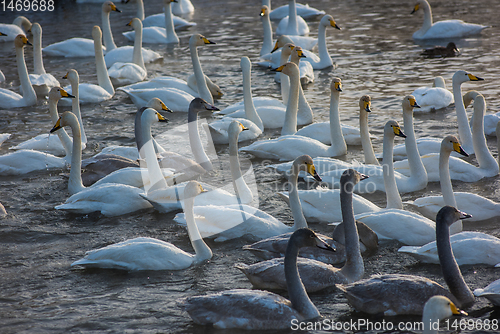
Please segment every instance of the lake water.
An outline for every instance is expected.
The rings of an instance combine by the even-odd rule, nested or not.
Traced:
[[[70,215],[53,209],[68,197],[66,170],[51,170],[14,177],[0,176],[0,199],[9,214],[0,221],[0,328],[2,333],[57,333],[80,332],[141,333],[211,333],[215,330],[196,325],[175,305],[178,298],[235,288],[251,288],[245,276],[232,266],[236,262],[255,263],[257,259],[240,248],[249,241],[240,239],[222,243],[208,242],[215,255],[209,264],[177,272],[135,272],[71,269],[70,264],[84,255],[85,251],[138,236],[149,236],[168,241],[187,251],[192,251],[185,228],[172,221],[175,213],[161,214],[152,210],[111,218],[92,214],[87,216]],[[419,55],[425,46],[415,44],[410,36],[422,25],[423,13],[411,14],[414,1],[341,1],[311,0],[309,4],[332,15],[342,30],[327,29],[327,46],[338,68],[315,71],[316,81],[305,89],[305,94],[315,114],[315,121],[322,121],[328,118],[330,81],[334,77],[341,77],[343,85],[340,105],[342,122],[358,126],[358,100],[364,93],[372,96],[371,132],[379,137],[374,142],[375,151],[381,153],[383,126],[389,118],[402,122],[401,99],[418,87],[430,85],[435,75],[443,75],[450,89],[452,75],[459,69],[466,70],[486,80],[463,84],[463,92],[475,88],[485,96],[489,113],[500,110],[498,78],[500,74],[500,34],[497,15],[500,11],[500,1],[432,0],[434,20],[459,19],[492,26],[477,37],[457,41],[462,54],[453,58],[426,59]],[[193,71],[188,49],[188,39],[193,32],[200,32],[218,45],[198,48],[203,69],[221,88],[225,95],[215,103],[220,109],[242,99],[240,58],[245,55],[254,61],[259,57],[263,30],[259,19],[260,1],[192,1],[196,9],[192,19],[198,26],[179,33],[180,46],[144,45],[164,55],[163,62],[147,65],[149,77],[168,75],[184,78]],[[89,142],[83,156],[91,156],[109,145],[134,145],[133,124],[136,108],[123,92],[118,92],[113,99],[97,105],[82,105],[82,112]],[[43,45],[77,36],[91,38],[92,25],[100,24],[100,4],[77,4],[72,1],[59,1],[54,12],[22,14],[43,26]],[[0,132],[14,135],[0,147],[0,154],[6,154],[11,146],[39,134],[48,132],[53,125],[48,117],[46,101],[39,100],[37,106],[0,111]],[[421,264],[406,255],[398,254],[399,242],[382,243],[378,252],[366,259],[366,276],[377,273],[406,273],[426,276],[444,284],[439,266]],[[251,159],[256,175],[261,208],[286,222],[291,222],[291,212],[274,192],[283,189],[285,180],[262,166],[263,162],[244,154],[241,159]],[[330,289],[310,296],[324,318],[334,321],[369,319],[373,321],[419,321],[418,317],[379,318],[358,314],[352,310],[340,292]],[[456,135],[456,111],[452,106],[436,112],[415,115],[416,137]],[[93,58],[71,59],[44,57],[45,69],[59,79],[71,68],[79,70],[81,82],[97,83]],[[280,91],[270,71],[254,66],[252,70],[252,95],[280,98]],[[454,190],[474,192],[500,203],[500,176],[473,183],[453,182]],[[483,287],[500,277],[499,269],[477,265],[461,267],[462,272],[471,289]],[[19,85],[12,42],[0,45],[0,68],[8,79],[1,87],[16,89]],[[123,13],[111,13],[111,24],[117,46],[127,45],[127,41],[120,33],[130,30],[125,26],[135,14],[136,4],[117,4]],[[468,319],[497,319],[500,313],[484,299],[477,299]],[[500,217],[479,223],[464,223],[464,228],[500,236]],[[175,113],[167,115],[171,123],[153,127],[156,135],[186,123],[186,113]],[[440,193],[439,184],[431,182],[425,190],[403,195],[403,200],[411,200],[430,193]],[[162,12],[162,2],[147,0],[146,15]],[[342,158],[363,160],[361,147],[349,147],[349,153]],[[227,146],[215,146],[223,168],[228,154]],[[376,193],[366,197],[380,205],[385,205],[385,193]],[[19,13],[0,13],[0,21],[10,24]],[[320,224],[311,224],[312,229],[329,234],[332,227]],[[488,146],[494,155],[498,155],[495,137],[487,137]],[[29,71],[33,68],[32,47],[25,50]],[[310,21],[311,36],[316,35],[319,19]],[[186,146],[170,145],[166,139],[164,145],[173,150],[182,150]],[[265,132],[265,137],[276,137],[279,130]],[[273,7],[281,6],[286,1],[275,1]]]

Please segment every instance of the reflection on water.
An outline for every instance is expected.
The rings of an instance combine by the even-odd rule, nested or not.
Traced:
[[[85,251],[139,236],[151,236],[168,241],[187,251],[192,252],[185,228],[173,221],[174,213],[164,214],[148,211],[121,217],[107,218],[92,214],[83,217],[58,212],[52,208],[67,198],[67,171],[52,170],[16,177],[1,177],[0,199],[10,214],[0,222],[2,244],[0,286],[3,293],[0,305],[2,332],[126,332],[206,332],[176,307],[175,300],[180,297],[235,288],[250,288],[249,281],[232,265],[236,262],[255,263],[257,259],[240,249],[249,240],[239,239],[223,243],[207,242],[215,254],[209,264],[177,272],[152,272],[128,273],[113,271],[69,269],[71,262],[82,257]],[[410,37],[423,21],[421,13],[410,15],[413,1],[339,1],[313,0],[308,3],[332,15],[342,30],[327,29],[327,46],[338,68],[315,71],[316,81],[305,89],[305,94],[318,122],[328,118],[330,81],[334,77],[341,77],[343,85],[340,105],[342,122],[358,126],[358,99],[365,94],[371,95],[373,112],[369,116],[371,132],[379,137],[374,142],[375,152],[382,152],[383,125],[391,118],[402,122],[401,99],[418,87],[431,85],[435,75],[442,75],[451,89],[451,75],[460,68],[482,77],[484,81],[463,84],[463,92],[475,88],[485,96],[489,113],[500,110],[498,82],[500,42],[496,15],[500,10],[500,3],[482,0],[473,3],[464,0],[432,2],[434,19],[459,19],[493,26],[478,37],[455,41],[462,53],[459,57],[428,59],[420,56],[422,49],[431,45],[418,45]],[[149,76],[170,75],[185,79],[192,70],[187,43],[192,32],[200,32],[218,44],[199,48],[201,62],[205,72],[219,85],[225,95],[215,103],[220,109],[243,99],[240,59],[244,54],[257,61],[261,44],[260,1],[193,1],[196,10],[192,18],[198,26],[178,33],[182,44],[174,48],[163,45],[146,45],[164,56],[164,60],[147,66]],[[83,105],[82,112],[89,142],[83,155],[90,156],[109,145],[134,145],[133,126],[136,108],[123,92],[118,92],[114,98],[99,105]],[[77,4],[72,1],[61,1],[53,13],[24,13],[33,22],[38,21],[43,27],[43,45],[77,36],[90,38],[92,25],[100,24],[100,4]],[[47,103],[40,100],[37,106],[0,111],[0,132],[14,135],[0,147],[0,154],[7,154],[9,147],[41,133],[47,133],[52,126],[47,111]],[[366,259],[366,274],[399,272],[426,276],[443,283],[439,266],[418,264],[413,259],[395,252],[400,245],[393,242],[383,245],[376,254]],[[264,166],[260,160],[252,159],[257,180],[260,208],[284,221],[291,221],[290,211],[274,192],[283,189],[284,180]],[[453,106],[436,112],[414,114],[417,137],[430,136],[441,137],[456,133],[456,117]],[[367,317],[351,311],[343,295],[332,289],[311,296],[324,318],[342,321]],[[61,79],[71,67],[78,70],[81,82],[96,82],[94,58],[44,58],[45,68],[65,85],[70,84]],[[280,91],[274,80],[274,73],[254,66],[252,70],[252,95],[279,98]],[[12,44],[3,42],[0,46],[0,67],[7,79],[0,87],[18,90],[19,83]],[[453,182],[454,190],[474,192],[500,203],[500,180],[498,176],[472,184]],[[478,265],[462,267],[465,279],[472,289],[485,286],[498,277],[498,269]],[[135,14],[135,2],[117,4],[123,13],[111,16],[111,25],[117,46],[128,44],[121,33],[130,29],[125,26]],[[478,319],[498,318],[498,311],[493,311],[485,300],[479,299],[470,314]],[[480,223],[465,223],[465,228],[500,235],[498,218]],[[153,134],[161,134],[162,145],[180,151],[187,147],[168,137],[168,132],[159,125],[153,128]],[[402,195],[404,201],[440,192],[439,184],[431,183],[425,190]],[[167,114],[171,122],[163,127],[172,128],[186,123],[186,113]],[[162,12],[162,1],[147,2],[146,15]],[[350,147],[345,160],[363,159],[360,147]],[[385,203],[385,194],[376,193],[365,196],[382,207]],[[227,161],[227,146],[215,146],[221,161]],[[312,228],[326,234],[331,233],[332,226],[312,224]],[[25,50],[29,71],[33,69],[32,47]],[[3,12],[0,22],[12,22],[16,15]],[[319,19],[310,21],[311,37],[316,35]],[[493,154],[497,154],[495,137],[486,139]],[[280,135],[277,130],[266,130],[264,138]],[[387,321],[417,321],[418,316]],[[274,1],[273,8],[286,2]],[[221,162],[220,166],[227,169],[227,163]]]

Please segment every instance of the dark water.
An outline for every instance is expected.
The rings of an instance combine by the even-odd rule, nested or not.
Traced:
[[[9,215],[0,221],[0,333],[62,333],[73,332],[160,333],[210,333],[214,330],[195,325],[176,305],[176,298],[233,288],[250,288],[249,281],[232,265],[236,262],[254,263],[257,259],[240,249],[248,242],[240,239],[224,243],[208,242],[214,253],[212,261],[205,265],[177,272],[150,272],[130,273],[106,270],[71,270],[70,264],[84,255],[85,251],[138,236],[152,236],[171,242],[190,252],[191,248],[185,229],[173,222],[174,213],[164,214],[148,211],[115,218],[69,215],[52,209],[67,198],[66,169],[13,177],[0,177],[0,198]],[[430,85],[434,76],[442,74],[450,87],[452,74],[461,68],[482,77],[486,81],[463,84],[463,90],[477,89],[486,97],[489,113],[500,110],[498,79],[500,73],[500,33],[497,26],[500,1],[432,1],[434,20],[459,18],[492,26],[479,37],[458,41],[461,57],[441,59],[424,59],[419,54],[423,48],[412,41],[411,34],[421,26],[422,14],[410,15],[414,1],[314,1],[308,3],[332,15],[343,30],[327,29],[327,46],[339,68],[316,71],[316,81],[304,91],[315,113],[315,120],[322,121],[328,116],[330,81],[335,75],[342,79],[344,90],[341,97],[342,122],[357,125],[358,100],[361,95],[371,94],[374,112],[370,116],[371,131],[381,139],[374,141],[376,152],[381,152],[382,127],[389,118],[401,121],[401,99],[418,87]],[[262,30],[259,18],[260,1],[194,1],[196,10],[192,18],[199,25],[179,34],[181,42],[179,47],[169,48],[164,45],[147,45],[164,56],[163,63],[148,65],[148,76],[171,75],[183,78],[193,70],[186,44],[192,32],[199,32],[219,44],[200,49],[201,62],[205,72],[220,85],[226,95],[215,103],[220,108],[242,99],[240,59],[244,54],[256,61],[260,51]],[[112,144],[133,145],[133,121],[136,108],[124,94],[119,91],[113,99],[98,105],[84,105],[81,109],[90,143],[83,155],[89,156]],[[77,36],[90,38],[92,25],[100,24],[100,4],[77,4],[71,1],[59,2],[54,13],[24,13],[32,22],[39,21],[43,28],[43,45]],[[12,133],[13,137],[0,147],[1,154],[7,153],[9,147],[51,129],[46,103],[40,100],[37,106],[0,111],[0,133]],[[366,276],[377,273],[404,273],[422,275],[443,283],[439,266],[419,264],[411,258],[396,252],[400,245],[393,242],[381,245],[379,252],[366,259]],[[252,160],[256,172],[261,208],[285,221],[292,220],[288,208],[274,193],[282,188],[285,181],[261,167],[261,161]],[[325,318],[338,322],[367,317],[352,311],[341,293],[332,289],[310,296]],[[417,136],[443,136],[457,131],[454,107],[442,111],[414,116]],[[60,79],[71,67],[79,70],[81,82],[96,82],[94,59],[44,58],[46,70]],[[483,287],[499,277],[499,269],[478,265],[461,267],[462,272],[471,289]],[[500,176],[471,184],[454,182],[454,190],[474,192],[500,202]],[[12,43],[0,45],[0,67],[8,79],[1,87],[15,88],[19,85]],[[279,96],[279,89],[269,71],[253,67],[252,78],[254,96]],[[135,3],[117,4],[123,13],[111,13],[111,23],[117,46],[128,44],[121,34],[136,11]],[[491,319],[499,317],[499,312],[482,299],[470,311],[470,319]],[[465,223],[465,229],[481,231],[500,236],[497,218],[480,223]],[[439,184],[429,184],[426,190],[404,195],[402,200],[411,200],[431,192],[439,192]],[[186,114],[178,113],[168,116],[172,122],[167,127],[186,123]],[[146,15],[161,12],[161,1],[147,2]],[[360,148],[351,147],[346,159],[362,159]],[[367,197],[382,206],[385,201],[385,194],[373,194]],[[384,318],[390,322],[418,321],[418,317]],[[0,13],[1,22],[11,22],[17,14]],[[312,223],[314,229],[328,234],[332,227]],[[32,69],[32,50],[26,48],[27,68]],[[221,159],[227,156],[227,146],[215,147]],[[494,137],[487,140],[493,154],[498,154]],[[311,35],[316,34],[317,21],[311,21]],[[268,131],[268,138],[277,135],[278,131]],[[273,7],[281,6],[286,1],[275,1]],[[385,319],[368,317],[374,322]],[[154,133],[163,132],[155,126]]]

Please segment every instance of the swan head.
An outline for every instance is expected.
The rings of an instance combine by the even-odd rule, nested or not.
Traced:
[[[441,151],[443,152],[447,152],[448,154],[454,151],[458,153],[467,157],[469,156],[469,154],[465,152],[461,146],[457,137],[453,135],[449,135],[444,138],[443,139],[441,145]]]
[[[276,69],[277,72],[281,72],[289,76],[296,75],[298,76],[299,74],[299,70],[298,66],[295,63],[289,62],[281,66]]]
[[[438,87],[446,89],[446,84],[444,78],[441,76],[436,76],[434,80],[433,87]]]
[[[293,175],[297,176],[300,170],[305,171],[311,175],[314,179],[318,181],[322,181],[321,177],[318,174],[314,165],[313,159],[308,155],[304,155],[297,157],[292,164],[291,170],[291,174],[289,174],[293,176]]]
[[[322,25],[326,27],[329,26],[333,27],[339,30],[341,30],[341,29],[336,23],[332,16],[327,14],[328,15],[323,16],[323,17],[320,22],[320,25]]]
[[[114,3],[110,1],[107,1],[103,3],[102,7],[102,11],[105,13],[110,13],[111,11],[115,11],[121,13],[121,10],[118,9]]]
[[[193,34],[190,38],[189,44],[197,47],[198,46],[202,46],[206,44],[216,44],[216,43],[209,40],[204,36],[200,34]]]
[[[219,111],[220,109],[205,101],[204,99],[198,97],[194,99],[190,103],[189,107],[189,111],[191,112],[195,112],[197,113],[203,111],[211,111],[211,112],[215,111]]]
[[[339,78],[333,78],[330,87],[332,92],[336,91],[341,92],[342,92],[342,86],[341,79]],[[368,111],[370,111],[369,108],[369,103],[368,106]]]
[[[96,25],[96,26],[93,27],[92,32],[92,36],[94,40],[94,42],[97,41],[101,41],[102,39],[102,32],[100,27]]]
[[[32,45],[28,40],[25,35],[20,34],[18,35],[17,35],[14,41],[15,48],[22,48],[26,45]]]
[[[33,23],[31,27],[28,31],[29,32],[30,32],[35,36],[41,36],[42,34],[42,29],[40,24],[36,22],[34,23]]]
[[[353,187],[360,181],[369,178],[369,176],[361,173],[356,170],[351,168],[344,171],[340,179],[340,186],[341,190],[343,190],[347,192],[352,192]]]
[[[31,28],[32,25],[30,21],[24,16],[17,16],[13,23],[23,29],[24,31],[28,32]]]
[[[166,106],[161,99],[155,97],[150,100],[146,106],[146,107],[151,108],[157,111],[164,110],[162,111],[173,112],[173,111]]]
[[[445,224],[449,226],[450,226],[454,223],[459,220],[470,218],[473,216],[459,210],[452,206],[443,206],[438,212],[436,218],[436,229],[438,225]]]
[[[156,122],[163,122],[167,123],[168,119],[166,118],[153,108],[146,108],[143,112],[143,113],[141,117],[141,123],[146,124],[152,124]]]
[[[419,10],[420,8],[420,2],[416,3],[411,13],[412,14],[413,14]]]
[[[138,30],[142,30],[142,21],[138,18],[134,18],[125,26],[130,26],[135,30],[140,31]]]
[[[404,111],[409,111],[413,112],[413,108],[420,108],[414,96],[413,95],[409,95],[404,97],[402,102],[403,110]]]
[[[437,295],[432,297],[425,303],[423,311],[423,320],[428,321],[431,319],[444,319],[452,316],[453,315],[467,315],[467,313],[461,310],[459,310],[451,300],[444,296]]]
[[[292,245],[299,248],[304,247],[317,247],[322,249],[332,251],[336,250],[333,248],[321,238],[317,236],[315,232],[308,228],[300,228],[293,233],[290,237],[287,248]]]
[[[54,101],[59,101],[61,98],[66,97],[70,98],[74,98],[76,97],[66,92],[63,88],[59,87],[53,87],[50,91],[48,95],[49,100]]]
[[[64,79],[68,79],[72,84],[74,83],[78,83],[79,81],[79,76],[78,72],[74,69],[72,69],[67,72],[67,74],[62,78]]]
[[[268,17],[269,15],[269,7],[265,5],[264,4],[261,8],[260,15],[262,17]]]
[[[469,81],[481,81],[485,79],[476,76],[470,73],[463,70],[457,70],[459,71],[455,72],[452,78],[453,85],[454,84],[460,84]]]
[[[398,122],[394,120],[391,120],[387,122],[384,128],[384,136],[398,136],[404,138],[408,137],[402,132],[402,131]]]
[[[371,112],[371,97],[368,95],[364,95],[360,98],[359,103],[360,111],[369,112]]]
[[[71,124],[71,122],[78,124],[78,120],[76,116],[71,112],[70,111],[66,111],[61,115],[56,123],[50,131],[50,133],[52,133],[62,128],[63,127]]]
[[[474,90],[469,90],[463,97],[463,102],[466,109],[470,104],[476,97],[477,96],[481,94],[478,91]]]
[[[284,47],[287,44],[292,44],[293,46],[293,42],[288,36],[284,35],[280,35],[276,41],[275,46],[271,52],[272,53],[279,49],[280,48]]]
[[[291,57],[290,61],[298,65],[299,64],[300,58],[306,58],[306,56],[303,52],[302,48],[299,46],[295,46],[292,48]]]
[[[193,198],[200,194],[207,191],[203,189],[203,188],[199,182],[192,180],[186,184],[186,185],[184,189],[184,199],[189,198]]]
[[[231,122],[228,129],[228,136],[230,137],[235,136],[237,137],[242,131],[247,130],[248,130],[242,123],[236,120],[235,120]]]

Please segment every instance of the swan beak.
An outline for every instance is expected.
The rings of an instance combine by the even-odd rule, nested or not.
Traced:
[[[240,123],[240,124],[242,131],[248,130],[250,129],[244,126],[244,125]]]
[[[302,50],[299,50],[297,53],[299,58],[307,58],[305,54],[304,54]]]
[[[460,216],[458,217],[461,219],[465,219],[470,218],[473,216],[470,214],[464,213],[466,212],[459,211]]]
[[[369,178],[369,176],[365,174],[361,173],[358,172],[360,179],[360,181]]]
[[[364,110],[367,112],[371,112],[370,105],[371,107],[371,102],[369,101],[365,101],[364,103],[365,105]]]
[[[111,10],[114,11],[121,13],[121,9],[120,11],[113,3],[111,6]]]
[[[211,41],[204,37],[202,38],[205,44],[216,44],[216,43]]]
[[[314,177],[314,179],[320,182],[323,180],[321,178],[316,171],[315,166],[312,164],[307,164],[307,171],[310,175]]]
[[[0,31],[0,36],[8,36],[8,35],[1,32]]]
[[[450,302],[450,308],[452,312],[453,315],[462,315],[467,316],[468,314],[468,313],[462,310],[458,309],[454,303],[452,302]]]
[[[132,26],[132,19],[130,22],[125,25],[127,26]]]
[[[342,87],[341,89],[342,85],[341,82],[336,82],[334,87],[336,91],[342,92]],[[372,111],[370,110],[369,109],[369,104],[368,106],[368,110],[366,111]]]
[[[330,251],[335,252],[336,250],[337,249],[333,247],[317,236],[316,237],[316,246],[319,248]]]
[[[263,9],[265,8],[261,9],[260,15],[261,17],[265,16],[265,9]]]
[[[419,9],[419,4],[416,4],[414,8],[411,13],[412,14],[418,11]]]
[[[27,36],[22,35],[22,38],[21,36],[23,44],[32,46],[32,43],[30,42],[29,41],[26,37]]]
[[[415,98],[411,98],[409,102],[410,102],[410,106],[414,108],[420,108],[420,107],[417,103],[416,99]]]
[[[214,106],[213,105],[206,102],[205,101],[205,106],[206,110],[213,111],[219,111],[220,109]]]
[[[336,23],[334,20],[330,20],[330,25],[335,28],[339,30],[341,30],[341,29]]]
[[[69,72],[67,72],[65,76],[61,77],[64,79],[68,79]]]
[[[470,81],[481,81],[485,79],[476,76],[472,74],[468,73],[467,75],[468,75]]]
[[[166,122],[166,124],[169,120],[159,113],[157,111],[156,115],[157,113],[158,121],[161,122]]]
[[[51,128],[50,133],[52,133],[62,128],[61,123],[61,118],[60,116],[58,120],[52,129]]]
[[[458,153],[467,157],[469,156],[469,154],[465,152],[461,146],[458,142],[454,142],[453,145],[453,147],[454,151]]]
[[[285,66],[286,65],[283,65],[275,69],[275,71],[280,72],[282,71]]]
[[[397,136],[404,138],[408,137],[404,134],[399,126],[393,126],[394,134]]]
[[[167,107],[164,103],[160,101],[160,103],[162,110],[172,113],[173,113],[173,111]]]
[[[279,49],[278,42],[279,41],[276,41],[275,46],[271,52],[272,53]]]
[[[60,89],[60,93],[62,97],[65,97],[74,98],[76,97],[68,93],[63,89]]]

